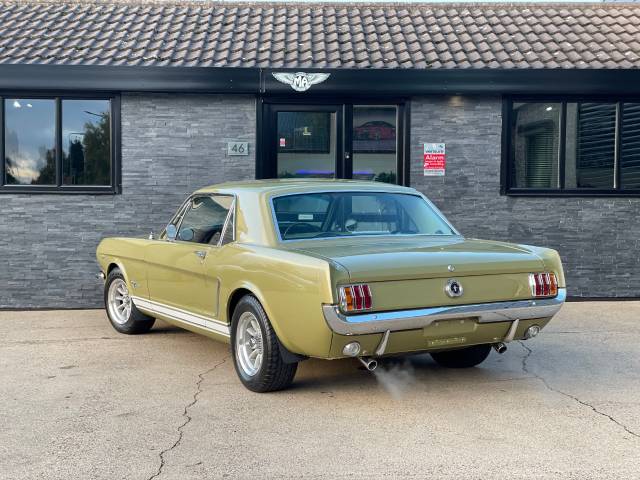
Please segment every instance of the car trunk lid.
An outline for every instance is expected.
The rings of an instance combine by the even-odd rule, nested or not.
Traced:
[[[529,273],[545,270],[541,259],[525,247],[505,243],[454,237],[412,236],[408,237],[368,237],[314,240],[289,243],[286,248],[333,261],[343,266],[348,271],[351,283],[366,283],[370,285],[374,301],[374,310],[387,310],[433,306],[491,302],[526,298],[530,298]],[[446,294],[445,287],[449,279],[457,279],[463,287],[463,295],[453,298]]]

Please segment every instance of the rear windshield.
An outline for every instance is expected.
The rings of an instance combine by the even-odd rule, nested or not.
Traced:
[[[381,235],[457,235],[452,229],[429,205],[422,197],[416,195],[378,192],[331,192],[321,193],[297,194],[273,198],[273,205],[276,222],[282,240]]]

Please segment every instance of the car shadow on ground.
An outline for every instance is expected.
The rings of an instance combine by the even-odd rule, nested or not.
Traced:
[[[385,390],[393,396],[420,391],[426,388],[445,388],[472,384],[477,386],[499,382],[506,389],[507,384],[541,375],[550,382],[562,384],[573,384],[569,374],[560,366],[570,364],[575,365],[592,366],[596,360],[590,356],[590,350],[582,343],[567,342],[563,332],[554,333],[551,329],[544,338],[526,342],[512,342],[504,356],[492,351],[487,361],[477,367],[466,369],[450,369],[439,366],[425,353],[379,359],[379,366],[375,372],[368,372],[356,359],[328,360],[309,359],[300,363],[296,377],[288,392],[322,393],[328,391]],[[230,352],[229,346],[158,320],[149,334],[156,335],[175,335],[184,338],[193,337],[193,342],[200,343],[205,356],[211,355],[212,360],[228,356]],[[619,355],[629,355],[624,345],[611,345],[613,337],[603,338],[609,347],[604,355],[612,360]],[[582,373],[594,382],[603,381],[607,384],[607,369],[582,368]],[[233,364],[230,360],[225,367],[234,377]]]
[[[378,359],[378,368],[373,372],[367,371],[357,359],[328,360],[310,359],[300,362],[296,377],[288,392],[324,393],[328,390],[337,391],[373,390],[378,389],[385,390],[395,397],[431,386],[443,386],[451,382],[455,384],[480,384],[517,379],[529,376],[521,370],[522,359],[527,352],[521,346],[514,342],[508,353],[502,356],[492,352],[487,361],[478,367],[467,369],[449,369],[437,365],[427,353],[414,354]],[[149,333],[153,335],[178,335],[182,337],[193,337],[193,342],[202,343],[201,348],[214,358],[221,358],[229,355],[230,351],[229,345],[201,336],[157,319],[153,329]],[[233,370],[233,363],[229,362],[224,368]]]
[[[356,359],[348,359],[328,361],[311,359],[301,363],[295,381],[289,390],[303,392],[338,390],[369,389],[381,388],[394,397],[399,397],[417,390],[421,390],[428,386],[438,387],[455,383],[466,385],[473,383],[479,384],[519,379],[526,375],[516,369],[516,365],[522,361],[520,356],[513,358],[515,365],[506,367],[500,363],[493,361],[478,367],[466,369],[449,369],[437,365],[428,354],[414,354],[380,359],[377,370],[369,372]]]

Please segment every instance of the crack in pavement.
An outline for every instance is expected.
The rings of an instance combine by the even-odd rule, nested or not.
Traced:
[[[215,370],[226,362],[230,357],[226,356],[218,363],[209,369],[203,372],[198,374],[198,380],[196,383],[196,391],[193,396],[193,398],[184,408],[182,416],[185,420],[177,429],[178,437],[174,443],[170,447],[163,450],[159,453],[160,463],[157,471],[146,480],[151,480],[160,476],[162,473],[165,466],[165,455],[179,446],[183,438],[184,433],[183,429],[192,421],[192,417],[189,414],[189,410],[198,402],[198,398],[202,391],[201,387],[205,376]]]
[[[608,419],[623,429],[628,433],[635,437],[640,438],[640,434],[632,430],[612,416],[599,410],[594,406],[584,401],[573,395],[550,386],[546,379],[536,373],[529,370],[527,366],[527,361],[533,352],[532,349],[525,345],[521,340],[517,342],[526,350],[527,354],[522,359],[522,369],[524,373],[531,375],[541,381],[547,389],[571,399],[579,404],[589,408],[595,413]]]

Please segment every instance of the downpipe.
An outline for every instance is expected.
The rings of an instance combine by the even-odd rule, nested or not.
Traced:
[[[367,370],[372,372],[373,371],[377,368],[378,364],[378,362],[374,359],[372,359],[368,357],[357,357],[357,358],[363,365]]]
[[[514,340],[515,335],[519,325],[519,319],[515,319],[512,323],[507,333],[502,342],[498,342],[492,345],[495,351],[500,354],[504,354],[507,350],[507,346],[506,344]]]

